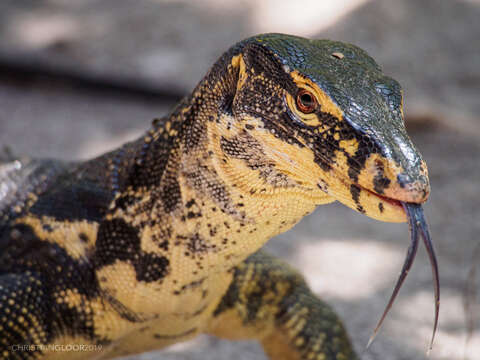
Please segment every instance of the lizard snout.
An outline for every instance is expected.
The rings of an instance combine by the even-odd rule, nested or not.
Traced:
[[[425,202],[428,198],[430,193],[430,187],[428,178],[427,174],[422,174],[418,175],[416,179],[412,177],[405,173],[401,173],[397,175],[397,179],[396,186],[392,187],[392,191],[386,191],[386,195],[404,202],[416,203],[420,204]]]
[[[427,167],[422,159],[421,166],[413,172],[403,168],[391,160],[384,158],[377,158],[371,162],[368,171],[373,184],[373,192],[381,196],[398,201],[404,202],[421,204],[427,200],[430,193],[430,188]]]

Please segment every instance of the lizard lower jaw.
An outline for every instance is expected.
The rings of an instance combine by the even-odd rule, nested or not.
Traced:
[[[362,187],[362,189],[368,192],[374,196],[385,202],[393,206],[398,207],[403,209],[402,202],[404,202],[404,201],[397,199],[381,195],[374,192],[368,189]]]
[[[389,222],[404,222],[407,220],[405,211],[402,205],[402,201],[397,199],[393,199],[386,196],[375,193],[374,191],[355,183],[344,181],[338,181],[338,177],[336,181],[330,182],[327,187],[322,183],[317,186],[336,200],[349,207],[369,217],[380,221]]]
[[[406,188],[402,188],[399,186],[395,186],[391,188],[385,190],[383,194],[378,193],[362,186],[358,185],[364,190],[381,199],[394,205],[398,206],[402,206],[401,203],[410,203],[421,204],[425,202],[428,198],[429,194],[429,186],[413,186]]]

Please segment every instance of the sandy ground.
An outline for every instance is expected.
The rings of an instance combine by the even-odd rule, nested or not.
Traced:
[[[480,28],[474,21],[480,17],[478,1],[431,0],[427,1],[343,1],[341,9],[315,8],[317,16],[300,21],[302,14],[309,13],[308,7],[322,6],[306,0],[305,11],[299,15],[286,5],[276,5],[270,0],[256,6],[254,1],[224,2],[212,0],[196,2],[192,5],[179,1],[79,1],[53,0],[40,3],[33,1],[4,1],[0,5],[0,54],[24,54],[66,67],[116,76],[152,80],[186,92],[197,82],[220,53],[236,41],[256,32],[278,31],[350,41],[367,49],[388,72],[403,84],[406,96],[406,110],[409,132],[429,165],[432,193],[426,209],[438,255],[441,275],[442,297],[439,334],[429,359],[478,359],[480,352],[480,330],[477,325],[468,343],[463,294],[468,274],[478,261],[473,252],[479,245],[480,221],[480,163],[478,156],[480,149],[480,74]],[[321,206],[292,230],[270,241],[267,246],[270,251],[284,258],[301,270],[316,293],[334,307],[344,320],[357,350],[362,351],[387,301],[401,266],[409,241],[408,226],[376,222],[337,204]],[[54,85],[41,81],[5,81],[0,79],[0,145],[10,145],[15,152],[45,157],[87,158],[112,148],[139,135],[153,118],[166,113],[172,104]],[[433,300],[430,268],[424,251],[420,251],[414,267],[380,335],[362,359],[424,359],[433,323]],[[156,353],[140,355],[137,359],[266,359],[260,347],[254,342],[229,342],[206,336]],[[479,311],[476,299],[477,311],[467,317],[477,319]],[[474,287],[480,289],[478,279]]]

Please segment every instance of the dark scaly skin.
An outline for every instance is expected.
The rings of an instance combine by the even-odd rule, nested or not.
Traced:
[[[426,166],[404,131],[401,89],[396,81],[383,75],[377,64],[364,51],[352,45],[325,40],[311,40],[280,34],[264,34],[242,41],[225,53],[190,95],[179,104],[168,117],[156,121],[144,136],[94,160],[78,163],[22,159],[5,161],[0,166],[0,355],[6,358],[107,358],[161,348],[205,332],[229,338],[257,338],[273,359],[356,359],[341,322],[331,309],[312,294],[300,276],[280,261],[258,250],[268,239],[289,229],[318,205],[337,201],[378,220],[402,222],[407,219],[400,202],[421,203],[427,199],[429,190]],[[296,101],[300,89],[310,90],[319,105],[313,113],[303,114]],[[57,351],[48,344],[96,345],[77,352]],[[46,346],[20,349],[11,346],[31,344]]]

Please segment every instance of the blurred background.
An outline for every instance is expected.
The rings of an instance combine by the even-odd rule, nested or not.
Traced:
[[[69,159],[84,159],[111,149],[138,136],[149,127],[151,119],[165,114],[180,97],[190,91],[217,58],[232,44],[253,34],[264,32],[281,32],[316,38],[329,38],[353,43],[367,50],[389,75],[401,82],[405,92],[406,122],[410,134],[429,165],[432,195],[425,207],[439,258],[442,297],[439,330],[430,359],[480,359],[480,307],[479,302],[480,278],[480,165],[480,0],[369,0],[305,1],[206,0],[202,1],[160,0],[1,0],[0,5],[0,147],[8,145],[14,153]],[[388,299],[401,267],[409,242],[408,225],[375,222],[336,203],[320,207],[292,230],[270,241],[266,247],[301,270],[316,293],[334,307],[343,319],[357,350],[361,353]],[[426,352],[433,325],[434,305],[430,266],[422,248],[411,272],[380,334],[362,359],[427,359]],[[206,336],[155,353],[145,354],[130,359],[237,359],[266,360],[259,345],[249,341],[229,342]]]

